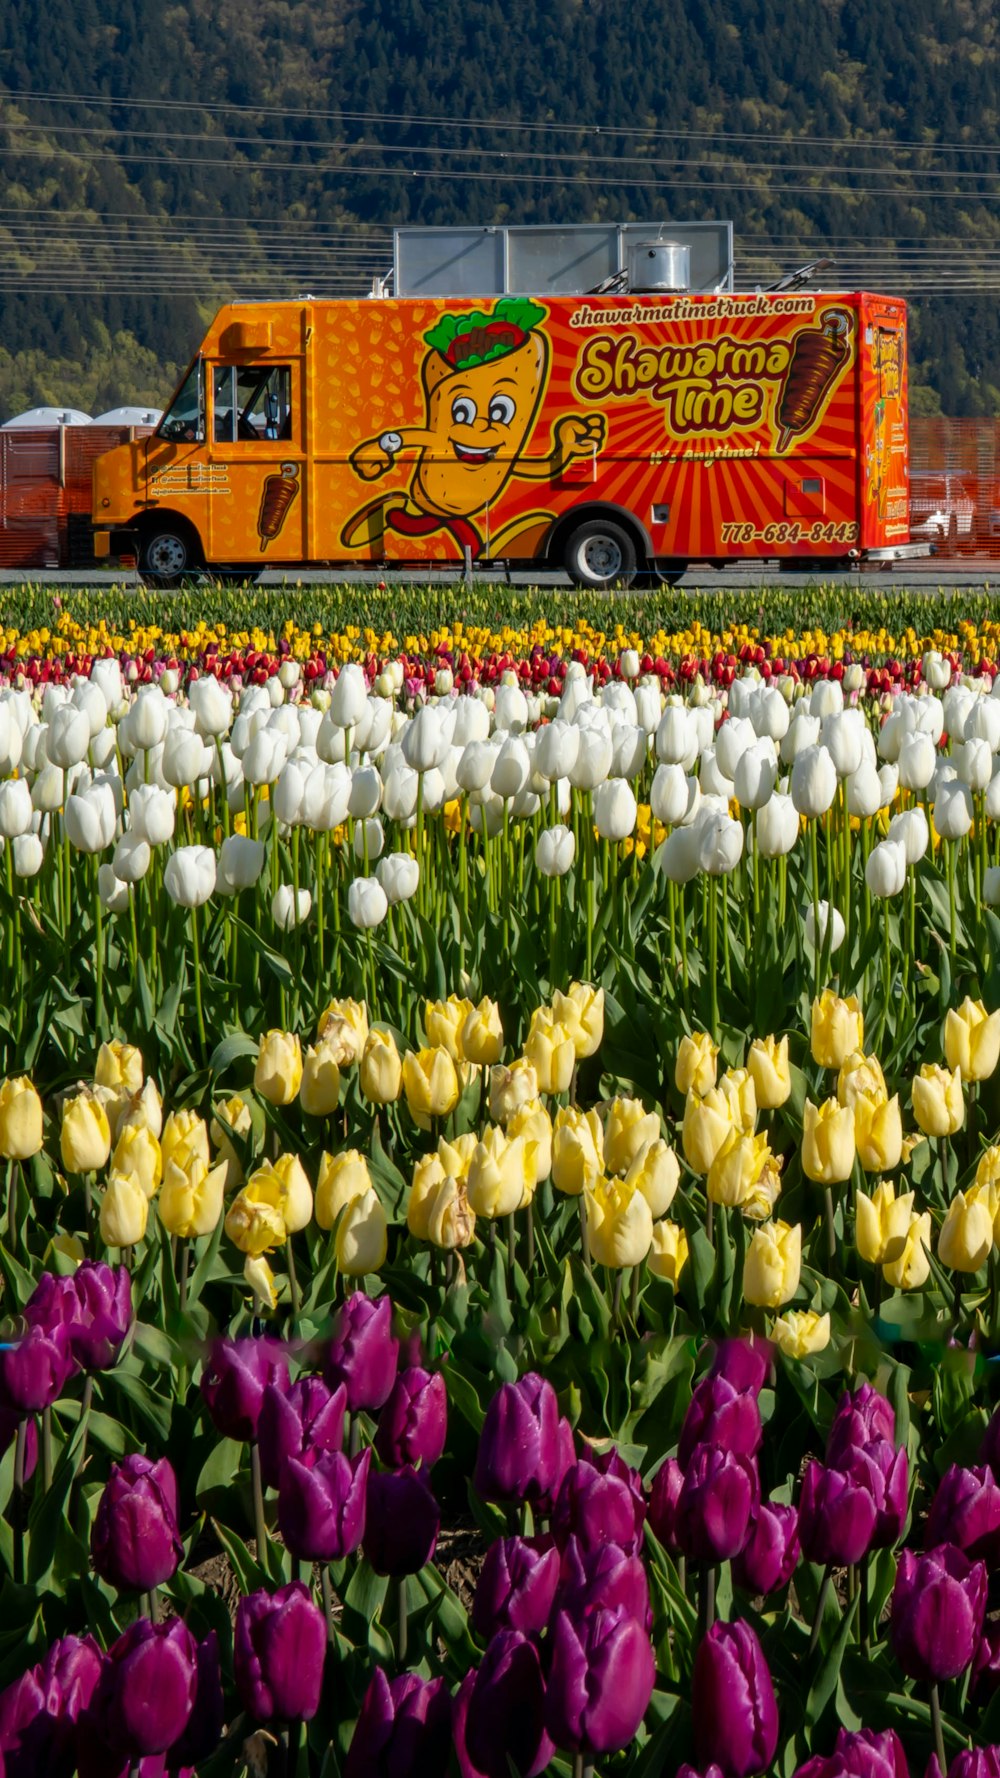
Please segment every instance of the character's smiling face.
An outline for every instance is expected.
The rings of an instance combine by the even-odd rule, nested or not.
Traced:
[[[410,492],[422,508],[449,516],[475,516],[498,497],[527,441],[541,400],[547,365],[547,340],[533,329],[518,348],[494,360],[455,370],[438,350],[429,352],[423,367],[427,427],[434,435],[434,443],[423,448]]]

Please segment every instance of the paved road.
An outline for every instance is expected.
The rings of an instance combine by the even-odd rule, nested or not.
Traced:
[[[1000,559],[950,560],[935,558],[932,564],[899,563],[886,568],[830,574],[780,572],[773,566],[732,567],[721,570],[694,568],[678,582],[678,591],[812,587],[839,585],[849,588],[910,588],[927,591],[972,589],[1000,591]],[[273,570],[260,574],[257,584],[268,588],[354,584],[365,586],[424,583],[431,585],[461,584],[461,570],[443,569],[415,578],[398,571],[387,572],[377,569],[353,569],[348,573],[319,567],[288,574]],[[0,587],[31,585],[62,587],[138,586],[136,573],[47,569],[26,571],[0,570]],[[513,573],[510,578],[511,586],[566,590],[569,582],[563,573]],[[482,576],[490,584],[503,584],[501,575]]]

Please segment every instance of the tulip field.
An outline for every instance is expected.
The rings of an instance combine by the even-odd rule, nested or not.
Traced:
[[[925,596],[855,589],[599,598],[476,587],[77,594],[6,588],[0,601],[0,1161],[0,1778],[675,1778],[1000,1778],[1000,629],[989,593]]]

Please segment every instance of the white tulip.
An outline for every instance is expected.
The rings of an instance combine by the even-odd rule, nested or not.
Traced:
[[[955,761],[959,779],[975,793],[983,792],[991,782],[994,760],[987,740],[973,737],[967,740],[959,747],[955,755]]]
[[[830,925],[829,949],[831,954],[837,951],[843,942],[846,934],[846,925],[843,917],[837,908],[831,909],[829,901],[822,899],[818,902],[819,924],[819,948],[827,945],[827,929]],[[805,918],[805,935],[808,947],[813,951],[817,950],[815,909],[811,902],[807,908]]]
[[[467,794],[482,791],[490,782],[500,749],[495,742],[485,740],[470,740],[463,748],[456,766],[456,778],[459,789]]]
[[[301,677],[301,668],[300,663],[290,658],[285,658],[279,668],[278,677],[283,688],[287,693],[299,684]]]
[[[909,790],[923,790],[928,786],[933,775],[936,761],[935,747],[929,735],[916,731],[902,735],[899,745],[897,759],[900,786]]]
[[[755,816],[758,848],[763,857],[774,859],[790,853],[796,843],[800,833],[799,815],[791,797],[776,792]]]
[[[612,777],[635,778],[644,770],[647,752],[647,733],[640,725],[623,722],[618,725],[614,733],[611,772]]]
[[[691,721],[685,706],[668,704],[664,711],[655,734],[655,747],[658,760],[663,763],[683,765],[689,762],[694,738]]]
[[[172,723],[163,747],[162,771],[166,782],[176,788],[191,787],[210,768],[211,758],[203,741],[194,731],[183,729]]]
[[[1000,866],[988,866],[984,873],[983,886],[983,898],[988,906],[1000,906]]]
[[[646,679],[638,685],[635,692],[636,714],[636,721],[642,727],[648,736],[654,734],[661,719],[662,709],[662,697],[658,680]]]
[[[843,692],[841,684],[835,680],[818,680],[813,687],[809,700],[810,713],[822,720],[842,711],[844,706]]]
[[[265,848],[262,841],[233,833],[223,840],[218,857],[215,888],[220,895],[233,895],[256,885],[262,874],[265,862]]]
[[[419,884],[419,865],[416,859],[406,852],[396,852],[380,857],[376,869],[376,876],[386,894],[387,902],[392,905],[409,900],[415,895]]]
[[[777,766],[773,742],[769,739],[756,741],[742,753],[737,762],[734,780],[735,795],[741,806],[748,810],[759,810],[770,798],[774,791],[777,780]]]
[[[756,732],[748,718],[731,717],[719,728],[714,744],[716,757],[722,776],[734,782],[737,763],[742,756],[757,741]]]
[[[460,748],[465,748],[469,743],[486,741],[489,733],[489,713],[485,706],[479,699],[469,696],[462,696],[456,701],[453,743]]]
[[[379,771],[372,764],[355,768],[352,773],[348,814],[355,819],[369,818],[377,813],[381,804],[383,786]]]
[[[189,909],[197,908],[207,902],[216,886],[217,865],[215,855],[211,848],[201,845],[190,845],[179,848],[171,854],[164,869],[163,884],[168,895],[176,904]]]
[[[634,679],[638,677],[640,670],[640,658],[637,650],[633,648],[626,648],[621,653],[619,659],[620,669],[623,677],[627,679]]]
[[[140,691],[131,710],[129,721],[131,739],[136,749],[145,751],[165,740],[171,710],[159,686],[144,686]]]
[[[973,817],[970,793],[967,786],[956,780],[941,785],[933,804],[932,816],[935,829],[942,839],[954,840],[962,837],[970,831]]]
[[[40,722],[32,725],[24,736],[20,762],[29,771],[41,771],[48,762],[47,744],[48,728],[46,724]],[[6,721],[9,730],[11,720],[9,714],[5,715],[0,705],[0,729]]]
[[[144,839],[152,846],[162,845],[169,841],[174,834],[176,815],[176,802],[168,792],[154,784],[140,784],[130,791],[128,809],[130,830],[136,837]]]
[[[683,884],[693,880],[700,870],[700,840],[696,825],[676,828],[656,851],[653,861],[654,868],[672,882]]]
[[[963,736],[965,727],[977,702],[976,694],[972,692],[962,685],[952,685],[947,691],[943,700],[943,710],[944,726],[950,736]]]
[[[8,779],[0,783],[0,837],[10,840],[31,830],[34,811],[31,792],[25,779]]]
[[[526,698],[518,685],[502,683],[496,690],[495,706],[494,711],[496,728],[515,733],[523,731],[527,724],[528,714]]]
[[[636,722],[636,708],[635,695],[628,684],[621,679],[608,681],[601,692],[599,701],[602,708],[606,710],[613,719],[619,717],[634,726]]]
[[[243,774],[248,783],[256,786],[273,783],[278,777],[288,755],[288,741],[285,735],[269,728],[262,728],[254,736],[242,755]]]
[[[69,704],[57,709],[49,726],[45,749],[50,761],[64,769],[74,766],[85,759],[91,740],[90,721],[86,711]]]
[[[915,714],[915,726],[918,731],[929,735],[936,748],[945,732],[944,707],[942,701],[931,693],[917,698],[912,698],[907,701]],[[981,698],[976,704],[982,703]]]
[[[112,867],[116,877],[125,884],[132,884],[143,879],[148,871],[152,854],[148,842],[132,832],[128,832],[118,841],[112,860]]]
[[[264,726],[269,732],[282,734],[287,742],[287,752],[289,757],[299,747],[301,738],[299,712],[295,705],[285,705],[270,713]]]
[[[776,744],[780,743],[788,731],[791,718],[788,706],[778,689],[773,686],[761,686],[753,691],[747,713],[758,736],[763,739],[768,737]]]
[[[824,745],[805,748],[795,759],[791,776],[791,797],[796,810],[810,819],[816,819],[826,813],[833,803],[837,787],[837,774],[832,758]]]
[[[114,837],[117,815],[113,793],[107,783],[92,787],[81,795],[72,795],[67,798],[64,813],[65,831],[71,845],[78,851],[94,854],[106,848]]]
[[[351,771],[342,763],[328,764],[319,763],[309,772],[306,782],[302,807],[303,824],[317,832],[331,832],[346,820],[349,806],[352,782]]]
[[[878,773],[875,766],[864,760],[858,769],[846,779],[847,806],[849,814],[864,819],[871,818],[882,805],[882,793]]]
[[[431,814],[439,812],[444,806],[447,789],[443,773],[439,768],[432,768],[422,774],[422,797],[424,810]]]
[[[315,745],[319,759],[329,764],[345,763],[347,758],[348,742],[347,730],[333,719],[328,711],[322,718],[316,734]]]
[[[780,744],[780,757],[783,764],[791,766],[800,754],[816,746],[819,742],[821,727],[820,719],[811,715],[803,701],[797,708],[790,722],[787,730]]]
[[[526,746],[516,735],[508,734],[502,743],[493,768],[490,781],[492,791],[506,801],[512,800],[526,784],[530,770],[530,762]]]
[[[103,863],[98,870],[98,893],[102,906],[111,914],[118,914],[127,910],[129,903],[129,886],[117,878],[110,863]]]
[[[91,740],[89,755],[92,764],[99,769],[106,767],[114,760],[116,751],[116,730],[110,726],[106,726],[99,731],[96,737]]]
[[[502,800],[491,793],[470,806],[470,824],[475,833],[492,837],[501,831],[503,824],[503,813],[504,805]]]
[[[607,780],[596,788],[593,799],[593,822],[601,837],[612,842],[620,842],[634,831],[637,815],[637,805],[635,796],[629,783],[625,779],[616,778]]]
[[[408,766],[420,772],[426,772],[439,766],[451,743],[450,727],[439,706],[426,704],[421,707],[408,725],[402,737],[403,755]]]
[[[722,772],[714,745],[704,749],[700,757],[699,768],[699,781],[704,795],[717,797],[727,802],[735,796],[735,787],[732,780]]]
[[[993,822],[1000,820],[1000,770],[993,776],[987,788],[984,803],[985,812],[987,819]]]
[[[312,903],[311,893],[305,889],[301,889],[296,893],[291,885],[281,885],[274,893],[271,903],[272,919],[281,930],[288,931],[305,922],[310,914]]]
[[[395,766],[385,774],[383,781],[383,810],[390,821],[405,822],[411,820],[416,809],[418,782],[418,773],[404,764]]]
[[[270,798],[276,819],[287,826],[296,826],[302,822],[307,778],[312,768],[298,757],[286,761],[275,784]]]
[[[575,763],[579,751],[581,731],[578,726],[558,718],[538,731],[535,750],[535,769],[545,779],[551,781],[568,776]]]
[[[384,922],[388,909],[386,892],[376,877],[358,878],[351,882],[348,892],[348,912],[353,925],[366,931]]]
[[[367,862],[372,864],[380,858],[385,843],[383,825],[378,819],[370,818],[359,819],[353,835],[353,849],[357,860],[364,861],[367,853]]]
[[[880,805],[884,808],[890,807],[896,797],[898,788],[898,768],[894,763],[888,762],[879,768],[878,776],[881,789],[882,801]]]
[[[86,714],[89,726],[90,740],[94,739],[106,725],[108,718],[108,705],[100,686],[89,680],[81,680],[75,685],[72,696],[72,705]]]
[[[368,688],[366,676],[362,667],[357,663],[347,663],[341,668],[331,693],[329,713],[332,722],[343,729],[354,728],[359,724],[367,706]]]
[[[890,821],[888,832],[888,840],[904,844],[907,865],[914,865],[925,855],[929,842],[929,827],[923,808],[916,807],[898,812]]]
[[[884,899],[900,894],[905,884],[906,872],[906,849],[902,840],[885,839],[875,846],[869,856],[865,870],[865,881],[873,896]]]
[[[576,847],[575,833],[562,823],[541,829],[536,842],[535,857],[540,874],[548,878],[563,877],[572,867],[575,859]]]
[[[742,823],[719,811],[712,810],[697,824],[700,868],[712,877],[729,874],[740,861],[744,848],[744,831]]]
[[[579,728],[580,737],[577,755],[571,767],[565,774],[574,787],[581,790],[593,790],[607,779],[612,760],[613,746],[610,734],[604,728],[588,726]]]
[[[952,676],[951,664],[937,651],[931,650],[925,652],[922,661],[922,676],[925,682],[936,690],[942,690],[948,687]]]
[[[830,754],[839,778],[846,778],[859,768],[863,755],[863,738],[866,728],[863,715],[856,708],[838,712],[823,721],[821,729],[821,742]]]
[[[965,724],[964,739],[982,739],[988,742],[991,752],[995,753],[1000,751],[1000,703],[994,697],[979,697]]]
[[[32,808],[41,813],[53,813],[62,808],[65,800],[65,776],[60,767],[46,763],[34,779],[31,788]]]
[[[20,878],[32,878],[38,874],[44,861],[44,850],[40,837],[32,832],[26,832],[14,837],[12,841],[12,851],[14,872]]]
[[[108,711],[114,713],[122,703],[124,698],[124,688],[119,661],[114,658],[101,658],[93,662],[90,675],[91,682],[98,686],[103,694]]]

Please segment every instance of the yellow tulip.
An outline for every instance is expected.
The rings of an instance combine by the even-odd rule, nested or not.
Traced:
[[[260,1043],[254,1078],[254,1087],[261,1096],[276,1107],[290,1104],[298,1094],[303,1075],[303,1064],[300,1040],[296,1034],[274,1029],[267,1032]]]
[[[242,1160],[232,1140],[233,1135],[247,1137],[252,1129],[252,1120],[249,1106],[240,1094],[235,1094],[217,1106],[210,1127],[211,1140],[215,1145],[219,1159],[226,1163],[226,1189],[231,1190],[243,1183],[244,1176]]]
[[[159,1140],[163,1129],[162,1101],[154,1080],[147,1079],[139,1091],[130,1098],[118,1118],[118,1135],[124,1127],[144,1127]]]
[[[491,1121],[505,1125],[525,1104],[532,1103],[538,1099],[539,1089],[538,1076],[534,1067],[525,1057],[517,1058],[509,1067],[497,1065],[491,1069],[489,1102]]]
[[[791,1093],[791,1081],[788,1038],[786,1034],[778,1040],[773,1036],[754,1039],[747,1056],[747,1069],[754,1083],[757,1108],[764,1110],[772,1110],[784,1105]]]
[[[606,1173],[617,1175],[624,1175],[643,1150],[660,1137],[660,1122],[658,1113],[645,1111],[641,1100],[617,1097],[606,1106],[604,1120],[604,1158]]]
[[[776,1318],[772,1330],[774,1340],[787,1357],[801,1359],[824,1350],[829,1345],[831,1328],[829,1313],[820,1314],[812,1311],[789,1311],[783,1316]]]
[[[499,1009],[497,1003],[485,997],[479,1004],[470,1010],[460,1030],[459,1039],[460,1057],[474,1066],[491,1066],[499,1061],[503,1047],[503,1032]]]
[[[339,1270],[349,1276],[362,1276],[368,1273],[377,1273],[385,1262],[387,1251],[387,1221],[384,1210],[373,1188],[369,1188],[364,1194],[350,1201],[337,1228],[335,1236],[335,1251]]]
[[[990,1078],[1000,1062],[1000,1010],[987,1015],[984,1003],[966,997],[959,1009],[950,1009],[945,1018],[943,1035],[945,1055],[949,1068],[960,1071],[963,1081],[980,1081]]]
[[[427,1045],[431,1047],[444,1048],[454,1063],[462,1060],[461,1033],[467,1019],[474,1010],[473,1003],[467,998],[452,994],[444,1001],[426,1001],[424,1012],[424,1023]]]
[[[919,1289],[923,1286],[930,1274],[931,1222],[930,1213],[926,1211],[919,1214],[912,1214],[902,1250],[898,1258],[883,1267],[883,1276],[892,1288],[903,1290]]]
[[[938,1236],[938,1260],[948,1269],[971,1273],[977,1272],[985,1263],[993,1246],[993,1221],[987,1204],[965,1193],[958,1193],[949,1206]]]
[[[315,1216],[319,1227],[325,1230],[333,1229],[339,1214],[353,1198],[363,1195],[371,1186],[371,1179],[366,1159],[357,1149],[348,1149],[333,1155],[324,1152],[321,1158],[315,1198]]]
[[[979,1160],[975,1180],[976,1185],[995,1184],[1000,1184],[1000,1146],[991,1146],[984,1151]]]
[[[454,1110],[459,1098],[459,1082],[453,1059],[445,1047],[422,1048],[419,1052],[407,1051],[402,1064],[403,1088],[411,1117],[420,1128],[429,1129],[432,1117],[444,1118]]]
[[[780,1171],[783,1164],[783,1157],[776,1157],[772,1153],[740,1206],[744,1218],[755,1221],[763,1221],[770,1218],[782,1189]]]
[[[898,1094],[889,1100],[879,1102],[860,1091],[853,1099],[855,1138],[858,1156],[865,1172],[884,1173],[893,1171],[900,1165],[903,1137],[901,1115]]]
[[[676,1287],[689,1255],[688,1239],[684,1230],[678,1225],[667,1220],[654,1223],[651,1247],[647,1256],[648,1269],[653,1275],[664,1279]]]
[[[605,997],[603,988],[595,989],[592,985],[574,982],[566,993],[556,990],[552,997],[552,1009],[556,1022],[561,1023],[571,1035],[577,1059],[582,1060],[595,1054],[604,1037]]]
[[[364,1002],[357,1002],[352,999],[336,999],[328,1003],[318,1022],[317,1035],[329,1043],[334,1060],[341,1069],[351,1066],[361,1058],[369,1031],[367,1008]]]
[[[280,1208],[280,1187],[274,1179],[264,1175],[256,1184],[244,1186],[232,1203],[225,1219],[225,1231],[240,1251],[255,1257],[285,1243],[287,1232]]]
[[[428,1171],[418,1182],[416,1169],[407,1207],[407,1227],[412,1234],[444,1250],[453,1250],[469,1246],[474,1238],[476,1217],[468,1201],[465,1181],[443,1173],[432,1176]]]
[[[687,1094],[682,1130],[682,1144],[685,1157],[696,1174],[706,1176],[715,1157],[734,1129],[731,1102],[719,1087],[715,1087],[702,1097],[691,1091]]]
[[[228,1164],[222,1159],[212,1168],[208,1168],[200,1157],[194,1157],[191,1169],[185,1171],[174,1158],[167,1165],[157,1203],[160,1221],[169,1234],[185,1239],[212,1234],[222,1216]]]
[[[399,1097],[402,1087],[402,1062],[392,1033],[378,1027],[370,1029],[360,1060],[359,1081],[362,1093],[371,1104],[386,1105],[395,1102]]]
[[[911,1224],[914,1194],[910,1192],[897,1197],[892,1182],[884,1181],[878,1185],[870,1198],[860,1192],[856,1193],[855,1208],[856,1217],[855,1232],[857,1250],[863,1260],[878,1265],[896,1262],[902,1255]]]
[[[852,1105],[858,1096],[862,1094],[878,1103],[884,1103],[889,1098],[882,1069],[877,1057],[873,1055],[867,1057],[859,1051],[855,1051],[845,1058],[838,1073],[837,1098],[842,1105]]]
[[[691,1090],[702,1096],[716,1084],[718,1047],[707,1032],[697,1032],[683,1036],[679,1045],[675,1063],[675,1083],[679,1091],[685,1095]]]
[[[144,1078],[144,1066],[141,1052],[137,1047],[115,1040],[101,1044],[95,1068],[95,1085],[110,1088],[118,1098],[131,1098],[142,1089]]]
[[[248,1255],[244,1262],[244,1277],[255,1297],[258,1310],[274,1311],[277,1307],[278,1299],[274,1274],[266,1259],[262,1256],[253,1257]]]
[[[288,1234],[294,1234],[306,1227],[311,1219],[313,1211],[313,1191],[308,1177],[298,1156],[292,1153],[282,1153],[270,1165],[270,1172],[277,1181],[280,1194],[279,1206]],[[251,1178],[251,1184],[257,1177],[256,1172]]]
[[[733,1207],[742,1206],[754,1193],[759,1181],[774,1159],[766,1135],[742,1134],[734,1129],[714,1158],[707,1174],[707,1195],[712,1202]]]
[[[719,1089],[730,1104],[733,1127],[743,1133],[751,1133],[756,1126],[757,1112],[756,1092],[753,1078],[748,1069],[727,1069],[719,1083]]]
[[[798,1288],[801,1265],[801,1225],[788,1225],[778,1220],[763,1224],[754,1232],[746,1255],[743,1279],[744,1300],[755,1306],[776,1308],[791,1300]]]
[[[0,1090],[0,1155],[7,1159],[26,1160],[40,1151],[43,1143],[43,1103],[29,1078],[25,1077],[12,1077],[4,1080]]]
[[[452,1138],[439,1137],[437,1151],[446,1175],[459,1179],[467,1179],[472,1158],[478,1144],[479,1138],[476,1132],[470,1130]]]
[[[157,1194],[162,1178],[162,1156],[159,1141],[143,1126],[125,1126],[119,1134],[111,1159],[112,1170],[131,1176],[150,1200]]]
[[[523,1137],[526,1144],[526,1153],[532,1158],[534,1174],[532,1191],[549,1177],[552,1169],[553,1141],[552,1122],[548,1112],[539,1099],[521,1107],[507,1123],[506,1132],[509,1139]]]
[[[87,1256],[82,1240],[73,1235],[61,1234],[53,1237],[49,1244],[45,1257],[46,1263],[52,1255],[67,1263],[59,1267],[60,1275],[67,1275],[67,1269],[74,1272]]]
[[[68,1173],[83,1173],[94,1172],[104,1167],[109,1159],[111,1143],[110,1127],[104,1107],[90,1089],[85,1089],[65,1102],[63,1109],[60,1141],[63,1166]]]
[[[585,1193],[587,1228],[591,1252],[595,1262],[615,1269],[638,1265],[646,1258],[653,1240],[653,1218],[648,1202],[641,1192],[621,1180],[599,1179]]]
[[[850,1178],[855,1154],[854,1110],[851,1106],[841,1106],[834,1097],[817,1106],[807,1099],[804,1109],[801,1157],[804,1174],[813,1182],[828,1185],[842,1182]]]
[[[302,1065],[299,1099],[303,1111],[309,1116],[322,1117],[331,1115],[339,1101],[341,1081],[340,1069],[335,1057],[335,1046],[329,1039],[320,1039],[316,1046],[308,1045]]]
[[[539,1093],[558,1094],[569,1090],[577,1060],[575,1046],[571,1032],[565,1025],[555,1019],[551,1009],[542,1006],[533,1014],[528,1038],[525,1045],[525,1058],[534,1068],[537,1076]]]
[[[863,1052],[864,1022],[859,1002],[855,996],[840,998],[830,989],[825,989],[813,1003],[811,1021],[811,1050],[814,1061],[822,1068],[839,1070],[846,1058],[854,1052]]]
[[[499,1126],[488,1125],[472,1156],[467,1183],[468,1201],[475,1214],[492,1220],[515,1213],[525,1202],[527,1156],[523,1137],[511,1141]]]
[[[602,1174],[604,1166],[604,1131],[596,1108],[584,1113],[574,1107],[561,1107],[557,1112],[553,1131],[552,1176],[554,1186],[565,1195],[578,1196]]]
[[[99,1224],[102,1239],[108,1247],[133,1247],[146,1233],[149,1200],[138,1184],[129,1176],[111,1172],[101,1202]],[[92,1169],[78,1169],[85,1172]]]
[[[210,1148],[208,1130],[204,1120],[192,1110],[183,1109],[169,1115],[163,1127],[161,1139],[161,1150],[164,1169],[172,1159],[185,1155],[185,1165],[195,1156],[201,1157],[207,1170],[210,1160]]]
[[[937,1064],[924,1064],[914,1078],[912,1086],[912,1101],[914,1117],[921,1130],[928,1136],[941,1137],[950,1136],[963,1127],[965,1112],[961,1073],[957,1069],[951,1072]]]
[[[679,1180],[680,1170],[676,1155],[664,1140],[658,1137],[641,1149],[624,1177],[626,1185],[641,1192],[649,1204],[654,1220],[665,1216],[675,1196]]]

